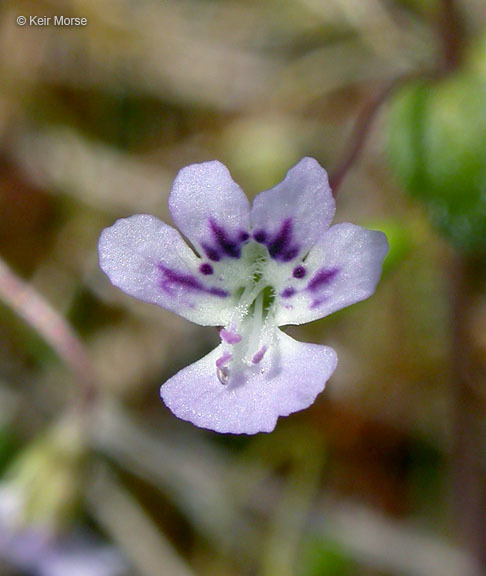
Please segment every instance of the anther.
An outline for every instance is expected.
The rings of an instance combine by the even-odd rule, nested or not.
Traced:
[[[217,370],[217,376],[221,384],[226,386],[228,384],[229,380],[230,372],[228,367],[222,366],[224,367],[218,367]]]
[[[267,350],[267,348],[264,344],[254,355],[252,359],[252,364],[256,364],[260,363],[264,356]]]
[[[217,368],[217,376],[221,384],[226,385],[228,384],[230,374],[229,367],[225,365],[231,360],[232,356],[229,352],[224,352],[222,356],[216,360],[215,364]]]
[[[235,344],[239,343],[242,339],[242,336],[238,333],[233,331],[227,330],[223,328],[220,332],[220,336],[223,341],[229,344]]]

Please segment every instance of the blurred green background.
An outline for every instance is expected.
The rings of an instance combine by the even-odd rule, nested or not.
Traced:
[[[486,331],[484,245],[486,234],[485,118],[485,4],[480,0],[452,2],[435,0],[158,0],[37,0],[3,0],[0,6],[0,257],[69,323],[86,347],[99,391],[85,423],[87,451],[79,488],[65,498],[79,501],[69,518],[119,549],[133,576],[308,576],[467,575],[481,545],[484,467],[481,445],[484,434]],[[211,159],[221,160],[250,197],[277,183],[302,156],[313,156],[333,175],[351,151],[357,117],[371,109],[366,139],[339,190],[337,219],[385,231],[392,245],[381,281],[373,298],[308,326],[288,328],[290,335],[336,348],[340,366],[312,408],[280,420],[274,433],[252,437],[221,436],[175,419],[159,399],[159,386],[177,370],[201,357],[218,342],[217,330],[198,327],[166,311],[135,301],[112,287],[98,268],[96,247],[101,228],[134,213],[152,213],[171,223],[166,202],[174,176],[182,166]],[[79,382],[47,340],[21,318],[6,296],[0,298],[0,466],[5,470],[78,402]],[[89,24],[78,27],[17,25],[17,16],[85,16]],[[454,355],[468,354],[468,393],[457,393],[458,363]],[[393,80],[404,78],[404,84],[373,109],[373,103]],[[454,283],[459,265],[467,270],[459,287]],[[460,460],[471,448],[472,461]]]

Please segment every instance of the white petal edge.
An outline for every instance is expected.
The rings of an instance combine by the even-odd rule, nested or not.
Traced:
[[[113,285],[119,288],[127,294],[146,302],[158,305],[200,325],[224,325],[228,320],[235,306],[231,296],[223,297],[214,295],[206,291],[185,287],[183,282],[174,285],[169,293],[162,288],[161,283],[163,276],[160,269],[161,265],[179,274],[194,278],[205,286],[224,290],[224,286],[211,276],[207,278],[199,275],[198,268],[200,261],[182,238],[178,231],[153,216],[147,215],[137,215],[116,221],[114,225],[103,230],[98,245],[100,267],[109,278]]]
[[[270,432],[275,428],[278,418],[309,407],[320,393],[337,366],[337,355],[332,348],[319,345],[298,342],[279,330],[278,335],[271,354],[267,354],[255,372],[236,386],[221,384],[216,375],[216,361],[223,353],[220,345],[202,359],[178,372],[161,387],[161,397],[168,408],[178,417],[194,424],[220,433],[241,434],[254,434],[260,432]]]

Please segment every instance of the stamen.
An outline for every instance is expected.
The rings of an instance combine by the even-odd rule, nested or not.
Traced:
[[[222,385],[227,385],[229,381],[230,373],[229,367],[225,365],[231,360],[232,356],[229,352],[224,352],[222,356],[216,360],[217,374],[218,379]]]
[[[242,316],[246,316],[251,305],[262,291],[266,284],[267,284],[267,280],[261,277],[255,284],[246,286],[241,297],[238,305],[235,311],[238,315]]]
[[[224,346],[231,347],[231,353],[227,350],[223,352],[221,357],[216,360],[217,376],[222,385],[227,385],[230,380],[230,375],[233,369],[237,371],[248,369],[248,367],[257,364],[262,360],[267,348],[261,344],[262,334],[262,329],[264,322],[264,307],[268,281],[259,274],[257,269],[254,275],[254,281],[245,286],[233,314],[225,328],[220,330],[220,336]]]
[[[267,346],[263,345],[254,355],[252,359],[252,364],[256,364],[260,363],[264,356],[267,350]]]
[[[239,343],[242,339],[241,335],[235,331],[227,330],[223,328],[220,332],[220,336],[222,340],[229,344],[235,344]]]
[[[232,355],[228,352],[224,352],[222,356],[216,360],[216,364],[217,368],[221,368],[230,360],[231,360]]]
[[[220,367],[217,368],[217,376],[221,384],[225,386],[228,384],[230,375],[229,368],[227,367],[218,368]]]
[[[263,319],[263,297],[264,295],[262,290],[258,296],[255,302],[253,319],[251,332],[248,344],[247,354],[252,354],[256,350],[259,343],[262,329]]]

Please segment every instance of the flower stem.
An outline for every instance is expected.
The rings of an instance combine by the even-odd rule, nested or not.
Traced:
[[[486,569],[486,545],[484,528],[486,519],[486,493],[481,463],[480,424],[480,408],[474,385],[474,372],[471,359],[473,346],[468,329],[468,321],[471,317],[475,274],[477,270],[475,259],[459,254],[454,254],[454,264],[451,268],[451,361],[451,409],[453,444],[451,467],[453,498],[453,519],[458,538],[482,568]]]
[[[461,50],[463,42],[463,33],[460,15],[454,0],[441,0],[438,25],[439,36],[442,44],[442,48],[443,68],[448,72],[456,69],[460,62],[461,54]]]
[[[17,276],[1,258],[0,261],[0,298],[44,338],[75,376],[80,385],[79,410],[83,412],[90,408],[97,396],[96,378],[94,369],[86,349],[67,322],[48,302],[29,285]]]
[[[345,150],[339,163],[330,178],[330,184],[334,197],[336,197],[343,181],[349,171],[358,159],[364,147],[378,112],[382,105],[396,88],[400,84],[406,79],[404,78],[396,78],[388,83],[384,88],[370,99],[363,107],[359,113],[351,134],[348,146]]]

